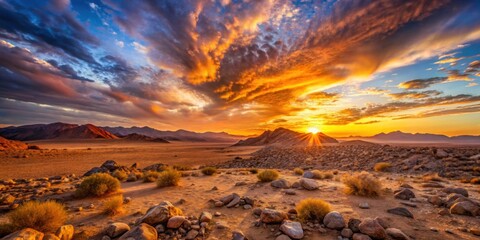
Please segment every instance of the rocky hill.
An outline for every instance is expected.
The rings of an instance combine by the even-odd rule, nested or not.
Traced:
[[[440,143],[463,144],[480,144],[480,136],[470,135],[451,136],[451,137],[445,135],[426,133],[407,133],[400,131],[395,131],[387,133],[380,133],[369,137],[353,136],[347,139],[353,139],[371,141],[375,142],[390,143]]]
[[[0,137],[0,151],[15,150],[23,150],[27,149],[28,145],[24,143],[19,141],[9,140],[2,137]]]
[[[135,133],[133,133],[125,136],[121,136],[122,139],[134,141],[146,141],[153,142],[166,143],[170,143],[170,142],[162,138],[155,138],[139,134]]]
[[[249,138],[238,142],[233,146],[261,146],[266,145],[291,146],[317,146],[326,143],[338,143],[337,140],[322,133],[313,134],[307,133],[301,133],[297,132],[284,128],[278,128],[273,131],[268,130],[256,137]]]

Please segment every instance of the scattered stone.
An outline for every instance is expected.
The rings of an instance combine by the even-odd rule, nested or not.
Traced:
[[[227,208],[231,208],[234,207],[238,204],[239,204],[239,203],[241,199],[239,195],[234,193],[233,195],[233,199],[226,205]]]
[[[466,189],[462,188],[454,188],[448,187],[450,188],[446,188],[442,189],[442,191],[448,194],[454,193],[463,195],[465,197],[469,197],[468,191]]]
[[[432,196],[429,196],[428,198],[428,202],[435,206],[439,207],[443,205],[444,203],[443,199],[440,197],[436,195]]]
[[[395,228],[387,228],[386,231],[387,234],[394,239],[401,240],[409,240],[410,238],[404,233],[399,229]]]
[[[285,189],[285,194],[290,195],[296,195],[296,194],[295,190],[291,189],[287,189],[286,191]]]
[[[55,234],[59,239],[64,240],[70,240],[73,238],[74,232],[74,226],[72,225],[64,225],[58,228]]]
[[[30,228],[26,228],[21,230],[20,230],[10,234],[1,239],[4,240],[23,240],[21,239],[28,240],[41,240],[44,236],[44,234],[43,233]]]
[[[271,209],[266,208],[261,212],[260,217],[261,222],[269,224],[276,223],[280,223],[284,220],[288,218],[287,217],[286,213]]]
[[[411,185],[404,183],[399,187],[404,188],[413,189],[413,187]]]
[[[192,240],[196,238],[199,234],[200,233],[196,230],[192,229],[193,230],[190,230],[187,234],[185,238],[187,240]]]
[[[430,227],[430,231],[434,232],[438,232],[438,229],[433,227]]]
[[[314,176],[313,172],[309,171],[305,171],[303,174],[303,178],[305,178],[312,179]]]
[[[348,228],[344,228],[341,232],[341,236],[347,238],[351,238],[353,235],[354,234],[352,230]]]
[[[402,207],[398,207],[396,208],[388,209],[387,212],[393,214],[401,216],[404,216],[409,218],[413,218],[413,214],[407,209]]]
[[[408,188],[403,188],[395,193],[394,197],[397,199],[408,200],[412,198],[415,198],[415,193],[414,195],[413,191]]]
[[[478,236],[480,236],[480,228],[472,228],[468,230],[471,234]]]
[[[353,218],[350,218],[347,225],[348,225],[348,228],[352,230],[355,234],[356,233],[360,232],[359,227],[360,222],[361,224],[361,220]]]
[[[400,202],[400,204],[410,207],[415,208],[419,207],[417,205],[417,204],[410,202]]]
[[[211,213],[207,212],[202,212],[199,219],[200,219],[200,222],[209,222],[211,221],[213,217]]]
[[[364,209],[369,209],[370,207],[369,203],[367,202],[363,202],[359,203],[359,208]]]
[[[247,185],[247,183],[243,181],[235,183],[235,186],[243,186]]]
[[[277,188],[287,189],[291,187],[291,185],[287,180],[282,178],[282,179],[275,180],[271,182],[271,186]]]
[[[238,230],[236,230],[232,232],[232,240],[246,240],[246,238],[242,231]]]
[[[359,233],[354,233],[352,239],[355,240],[373,240],[367,235]]]
[[[359,228],[360,232],[374,238],[385,239],[387,236],[385,229],[375,220],[370,218],[365,218],[358,226],[358,230]]]
[[[157,240],[158,236],[157,232],[155,228],[145,223],[138,224],[140,225],[134,227],[129,231],[122,235],[119,239],[120,240],[129,240],[133,239],[138,240]]]
[[[346,224],[344,219],[342,215],[339,212],[333,211],[331,212],[330,212],[324,217],[323,222],[326,227],[332,229],[342,229],[344,228]]]
[[[291,238],[296,239],[300,239],[304,237],[304,233],[302,227],[302,225],[298,222],[291,221],[287,220],[285,220],[280,227],[280,231],[281,231],[287,235]]]
[[[129,231],[130,229],[129,225],[125,223],[119,222],[114,222],[116,223],[112,223],[106,228],[105,232],[109,237],[114,238],[118,237]]]
[[[282,234],[278,236],[274,239],[277,240],[291,240],[291,238],[284,234]]]
[[[179,228],[186,220],[187,219],[183,216],[174,216],[169,219],[168,218],[167,227],[168,228],[176,229]]]
[[[154,226],[160,223],[164,223],[168,221],[168,219],[174,216],[180,215],[181,214],[181,210],[172,205],[169,201],[164,201],[160,203],[160,204],[149,209],[146,214],[137,220],[137,224],[141,223],[145,223]]]
[[[319,188],[319,186],[317,182],[314,179],[302,178],[299,183],[300,183],[301,187],[302,187],[307,190],[315,190]]]
[[[461,201],[463,202],[458,202],[451,206],[450,211],[451,214],[464,215],[468,215],[475,216],[480,215],[480,207],[473,203],[469,201]]]

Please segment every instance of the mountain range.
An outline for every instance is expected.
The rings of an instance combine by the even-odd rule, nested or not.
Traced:
[[[241,140],[233,146],[254,146],[271,145],[294,146],[304,146],[321,145],[327,143],[338,143],[337,140],[322,133],[313,134],[309,133],[301,133],[297,132],[284,128],[278,128],[273,131],[268,130],[262,133],[261,135],[243,140]]]
[[[454,136],[450,137],[445,135],[424,133],[406,133],[399,131],[393,131],[395,132],[377,134],[369,137],[356,136],[352,136],[344,139],[353,139],[369,141],[373,142],[386,143],[441,143],[464,144],[480,144],[480,136],[468,135],[464,135]]]

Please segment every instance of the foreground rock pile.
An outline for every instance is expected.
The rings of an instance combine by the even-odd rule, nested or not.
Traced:
[[[250,159],[237,159],[218,165],[221,168],[275,168],[292,169],[296,167],[309,167],[327,169],[347,170],[351,171],[372,170],[375,164],[379,162],[386,162],[392,164],[391,170],[395,172],[410,173],[437,172],[442,176],[453,178],[480,176],[480,149],[472,147],[451,147],[439,149],[431,147],[405,147],[401,146],[379,145],[368,146],[364,145],[346,145],[342,146],[332,146],[300,148],[280,148],[272,146],[264,148],[254,153]]]

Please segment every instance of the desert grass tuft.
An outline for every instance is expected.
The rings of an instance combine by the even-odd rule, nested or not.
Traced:
[[[295,175],[303,175],[304,172],[303,169],[299,168],[294,168],[293,171]]]
[[[112,176],[116,178],[120,181],[125,181],[128,177],[128,175],[125,171],[121,170],[117,170],[119,169],[115,170],[112,174]]]
[[[262,171],[257,174],[257,178],[262,182],[270,182],[275,180],[278,179],[279,175],[280,175],[277,170],[269,169],[267,169]]]
[[[344,191],[348,194],[360,196],[373,197],[379,196],[381,192],[382,186],[379,180],[371,174],[366,172],[359,173],[355,173],[351,175],[350,174],[346,174],[342,177],[342,181],[346,187]]]
[[[30,201],[23,204],[8,214],[8,218],[13,228],[17,230],[25,228],[32,228],[42,232],[54,232],[67,221],[67,213],[63,205],[57,202],[53,201],[40,202],[38,201]]]
[[[311,171],[313,175],[313,178],[316,179],[332,179],[334,175],[332,172],[316,170],[312,170],[314,171]]]
[[[157,180],[160,173],[155,171],[147,171],[145,173],[144,171],[142,178],[144,183],[145,182],[155,182]]]
[[[385,162],[379,162],[374,165],[374,171],[379,172],[386,172],[390,170],[392,166],[391,163]]]
[[[102,213],[106,215],[113,216],[123,212],[123,197],[122,195],[118,195],[110,198],[105,201],[102,206]]]
[[[311,221],[317,221],[322,222],[322,221],[326,214],[330,212],[331,210],[331,205],[325,201],[321,199],[315,198],[308,198],[302,200],[298,203],[296,207],[297,215],[300,220],[304,222]]]
[[[157,187],[164,187],[173,186],[177,186],[179,181],[180,181],[181,176],[180,172],[177,171],[173,169],[169,169],[159,173],[157,181],[156,180]]]
[[[210,176],[214,175],[217,171],[217,168],[213,167],[205,167],[201,169],[201,172],[205,175]]]
[[[74,194],[78,197],[83,197],[94,196],[98,197],[107,194],[111,193],[116,192],[120,189],[120,184],[119,180],[106,173],[98,173],[93,175],[89,176],[84,179]]]

